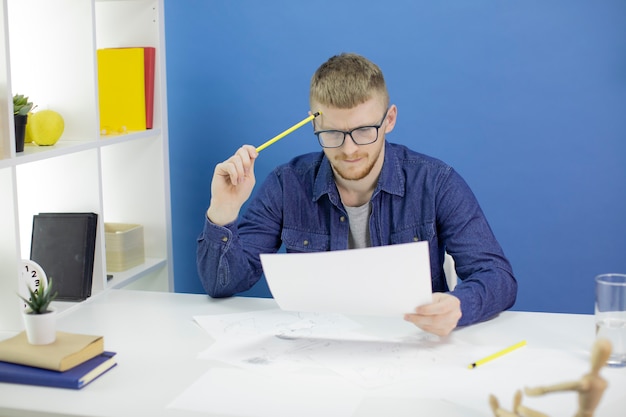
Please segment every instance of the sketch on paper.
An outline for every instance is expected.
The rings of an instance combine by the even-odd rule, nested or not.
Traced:
[[[260,372],[293,371],[305,368],[326,368],[359,385],[369,388],[393,383],[403,380],[423,377],[433,366],[449,361],[448,355],[452,355],[450,348],[436,336],[411,328],[411,332],[395,339],[365,333],[358,323],[343,315],[328,313],[323,314],[290,312],[274,309],[263,311],[194,317],[194,319],[215,341],[210,347],[199,354],[199,358],[215,360]]]

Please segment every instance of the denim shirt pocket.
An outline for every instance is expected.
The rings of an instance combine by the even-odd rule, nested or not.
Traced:
[[[419,241],[428,241],[430,245],[434,245],[435,232],[434,221],[420,225],[413,225],[405,227],[400,230],[397,230],[391,233],[390,239],[392,244],[409,243]]]
[[[299,230],[283,228],[281,238],[287,252],[318,252],[330,250],[330,235],[315,233]]]

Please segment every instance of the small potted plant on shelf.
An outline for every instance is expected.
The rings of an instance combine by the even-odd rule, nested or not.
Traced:
[[[27,336],[29,343],[41,345],[53,343],[56,339],[56,310],[50,307],[50,303],[55,299],[58,293],[53,291],[51,277],[46,285],[41,285],[36,289],[28,288],[29,294],[29,298],[18,296],[26,303],[27,307],[24,311],[23,315]]]
[[[15,94],[13,97],[14,119],[15,129],[15,140],[16,152],[22,152],[24,149],[24,142],[26,126],[29,112],[33,109],[33,103],[28,101],[28,97],[21,94]]]

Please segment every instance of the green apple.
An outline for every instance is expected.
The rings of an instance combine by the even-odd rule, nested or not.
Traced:
[[[26,129],[27,130],[27,134],[37,145],[44,146],[54,145],[60,138],[64,130],[64,119],[58,112],[51,110],[40,110],[29,116]]]

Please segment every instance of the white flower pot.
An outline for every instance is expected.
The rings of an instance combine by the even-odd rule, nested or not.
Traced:
[[[44,314],[35,314],[29,313],[30,309],[23,312],[23,317],[28,341],[32,344],[37,345],[43,345],[53,343],[56,339],[56,310],[52,309],[50,311]]]

